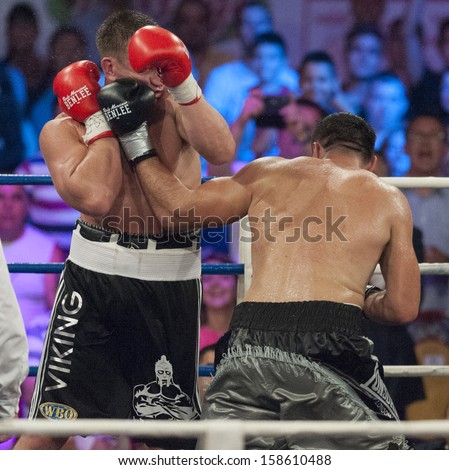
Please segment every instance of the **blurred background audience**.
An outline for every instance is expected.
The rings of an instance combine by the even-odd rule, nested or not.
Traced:
[[[214,68],[224,63],[229,62],[234,58],[232,53],[220,50],[213,42],[212,13],[209,2],[205,0],[181,0],[174,14],[174,18],[168,27],[182,39],[189,51],[192,62],[193,74],[201,87],[203,88],[210,72]]]
[[[0,236],[4,250],[5,258],[8,263],[40,263],[61,262],[65,259],[61,249],[55,243],[51,237],[35,228],[28,223],[29,203],[27,194],[23,186],[15,185],[0,185]],[[29,365],[37,367],[39,362],[43,347],[44,339],[54,300],[59,276],[58,274],[38,274],[26,273],[10,273],[11,280],[22,313],[29,346]],[[27,416],[32,391],[34,384],[34,377],[28,377],[22,385],[22,416]]]
[[[41,90],[30,105],[29,112],[29,116],[35,132],[39,134],[44,124],[60,112],[57,106],[57,100],[52,87],[54,78],[58,72],[66,66],[76,61],[83,60],[87,57],[87,42],[81,31],[72,26],[61,26],[53,32],[50,38],[48,51],[49,59],[45,73]]]
[[[279,113],[285,124],[285,129],[279,130],[279,156],[286,158],[294,158],[298,156],[312,156],[312,133],[317,122],[325,117],[327,113],[316,102],[300,97],[290,102],[285,106],[281,108]]]
[[[449,263],[449,219],[448,215],[449,199],[449,188],[408,188],[403,190],[412,210],[414,225],[423,233],[424,261],[430,263]],[[441,176],[443,163],[447,153],[447,135],[445,126],[438,118],[426,115],[416,117],[409,123],[406,134],[406,153],[410,155],[411,165],[407,175],[417,177]],[[422,277],[423,293],[418,319],[410,325],[410,330],[415,342],[431,337],[440,339],[449,345],[449,318],[447,314],[449,303],[449,277],[440,275],[427,275]]]
[[[329,114],[335,112],[356,112],[350,102],[342,91],[341,86],[341,81],[339,77],[333,60],[327,52],[320,50],[307,53],[304,57],[299,67],[301,97],[311,100],[323,108]]]
[[[275,31],[274,21],[270,7],[270,2],[262,0],[246,0],[248,1],[235,2],[236,6],[234,15],[229,26],[233,30],[229,37],[217,41],[216,45],[218,49],[232,55],[234,61],[245,60],[250,54],[254,45],[254,39],[258,34]]]
[[[215,344],[219,339],[228,329],[234,308],[236,304],[237,290],[237,276],[225,274],[203,274],[202,279],[203,291],[201,321],[200,334],[200,350],[212,344]],[[211,250],[203,252],[203,263],[212,264],[217,264],[232,263],[232,260],[226,254]]]
[[[345,55],[347,78],[343,86],[344,91],[354,113],[360,113],[371,79],[385,69],[386,61],[384,51],[384,39],[381,33],[376,26],[368,25],[356,24],[346,36]]]
[[[405,143],[405,117],[409,107],[409,103],[405,86],[401,80],[394,74],[385,72],[372,77],[368,85],[363,103],[362,102],[361,114],[371,125],[376,133],[375,151],[381,150],[388,160],[392,176],[402,176],[406,174],[410,166],[410,160],[404,149]]]
[[[255,159],[256,155],[253,146],[257,129],[255,118],[263,114],[266,104],[263,97],[276,96],[283,96],[287,99],[290,94],[298,92],[298,75],[288,64],[286,47],[283,38],[275,32],[267,32],[254,37],[254,44],[250,53],[246,60],[228,63],[214,69],[210,74],[204,91],[208,102],[221,113],[230,127],[237,144],[236,157],[232,167],[225,172],[225,168],[209,167],[209,175],[231,174],[238,170],[241,166]],[[264,146],[259,145],[257,156],[269,155],[275,155],[279,152],[277,144],[277,129],[273,127],[268,139],[264,140]]]

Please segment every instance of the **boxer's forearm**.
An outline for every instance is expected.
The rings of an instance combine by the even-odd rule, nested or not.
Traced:
[[[406,300],[402,303],[392,299],[386,290],[381,290],[366,297],[363,310],[366,317],[371,320],[377,323],[396,325],[409,322],[409,313],[405,311]]]
[[[212,225],[219,226],[231,223],[246,215],[251,201],[251,193],[240,180],[238,176],[217,178],[209,181],[194,189],[189,189],[169,170],[164,166],[158,158],[154,157],[140,162],[136,166],[138,176],[147,199],[155,211],[158,217],[170,220],[170,226],[173,227],[180,223],[187,223],[194,226]]]
[[[186,106],[179,106],[177,113],[177,118],[187,141],[210,163],[220,165],[233,160],[235,156],[235,142],[230,130],[226,122],[218,112],[208,104],[203,95],[198,102],[192,105]]]

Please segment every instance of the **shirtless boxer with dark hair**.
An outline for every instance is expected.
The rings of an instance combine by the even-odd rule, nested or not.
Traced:
[[[62,198],[82,214],[73,234],[70,253],[61,278],[38,374],[29,418],[70,419],[82,418],[177,419],[198,419],[200,414],[197,390],[201,258],[197,232],[165,236],[150,204],[146,200],[135,170],[135,156],[147,153],[157,153],[162,161],[191,189],[201,184],[199,153],[215,165],[233,159],[235,145],[227,125],[218,113],[207,103],[191,73],[191,63],[186,49],[178,38],[163,28],[157,27],[152,19],[136,11],[120,11],[107,18],[97,31],[97,44],[106,83],[113,84],[127,77],[146,84],[141,96],[119,85],[109,92],[119,97],[121,105],[102,111],[97,100],[102,92],[102,102],[107,103],[111,97],[99,87],[100,70],[90,61],[76,62],[59,72],[53,86],[63,113],[45,125],[40,136],[40,145],[55,186]],[[55,449],[63,446],[66,437],[22,436],[15,449]],[[157,448],[192,447],[194,442],[157,441]],[[117,139],[110,128],[118,118],[125,125]],[[148,26],[152,27],[136,38],[132,55],[128,56],[129,42],[141,29]],[[170,370],[170,380],[163,381],[157,375],[163,361],[164,370]],[[161,385],[157,397],[149,391],[153,382]],[[139,61],[139,73],[131,67],[130,61]]]
[[[166,215],[167,228],[173,229],[179,221],[188,218],[193,227],[205,224],[210,220],[228,223],[247,215],[252,232],[252,282],[243,300],[235,309],[229,332],[221,340],[216,375],[206,393],[203,411],[204,419],[287,420],[344,420],[353,421],[398,420],[397,413],[382,379],[382,367],[372,353],[372,342],[361,334],[362,314],[376,322],[395,324],[406,323],[416,319],[420,297],[420,274],[412,243],[412,218],[408,202],[398,189],[384,182],[372,173],[376,160],[374,153],[375,133],[362,118],[347,113],[329,115],[317,124],[313,136],[313,158],[286,159],[269,157],[252,162],[232,177],[214,179],[195,189],[187,188],[155,158],[146,158],[135,167],[149,199],[161,217]],[[406,449],[408,445],[403,436],[292,436],[281,437],[252,437],[247,440],[247,449]],[[386,289],[381,291],[367,285],[378,262],[386,282]]]

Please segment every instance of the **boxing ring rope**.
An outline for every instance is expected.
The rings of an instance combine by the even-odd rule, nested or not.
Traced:
[[[426,376],[441,377],[449,376],[449,365],[408,365],[392,366],[384,365],[383,368],[385,377],[422,377]],[[204,377],[212,377],[215,373],[215,366],[203,365],[199,367],[199,376]],[[29,369],[29,376],[37,376],[37,366],[31,366]]]
[[[186,422],[174,421],[159,421],[155,427],[153,421],[103,420],[56,421],[13,419],[0,421],[0,434],[21,434],[68,435],[105,435],[169,437],[199,437],[199,449],[244,449],[244,438],[252,436],[280,436],[288,434],[303,435],[331,435],[352,436],[368,434],[386,435],[404,434],[409,437],[420,436],[449,436],[449,420],[428,420],[396,422],[291,421],[287,422],[242,421],[236,420],[223,421],[219,420]],[[239,264],[202,264],[202,274],[234,274],[239,276],[238,287],[238,302],[249,287],[252,272],[250,243],[239,241]],[[384,366],[385,377],[449,376],[449,366]],[[387,177],[382,180],[401,188],[449,188],[449,178],[439,177]],[[64,263],[8,263],[9,272],[44,273],[61,273]],[[0,175],[0,184],[45,185],[53,185],[50,175]],[[420,274],[449,275],[449,263],[420,263]],[[216,372],[213,366],[200,366],[200,376],[211,376]],[[37,368],[30,368],[30,375],[35,375]],[[380,272],[378,266],[375,272]]]
[[[8,263],[9,272],[14,273],[60,273],[63,269],[64,263]],[[231,275],[241,275],[245,274],[245,265],[242,263],[224,263],[220,264],[202,264],[202,274]],[[449,263],[419,263],[420,273],[423,275],[449,275]],[[374,273],[380,273],[380,269],[378,266]]]
[[[58,273],[62,272],[65,263],[8,263],[9,272],[14,273]],[[227,275],[231,274],[240,275],[244,275],[244,268],[243,264],[224,263],[220,264],[202,264],[202,274],[208,274]]]
[[[449,365],[384,365],[383,367],[385,377],[424,377],[428,376],[437,377],[449,377]],[[199,376],[210,377],[215,374],[215,370],[214,366],[199,366]]]
[[[382,180],[399,188],[449,188],[449,177],[405,177],[381,177]]]
[[[449,187],[449,177],[404,177],[382,177],[381,179],[384,181],[400,188],[445,188]],[[7,174],[0,174],[0,185],[52,185],[53,183],[50,175]],[[207,177],[203,178],[203,182],[212,178]]]
[[[34,434],[58,436],[83,435],[111,435],[156,437],[199,438],[198,449],[205,450],[244,450],[244,437],[293,435],[302,436],[347,436],[370,435],[386,436],[401,434],[411,437],[424,437],[449,436],[449,420],[429,420],[400,422],[380,421],[355,422],[341,421],[285,421],[281,422],[271,421],[214,420],[194,421],[158,421],[156,427],[153,421],[139,421],[100,419],[94,420],[88,419],[51,421],[42,419],[36,420],[27,420],[9,419],[0,421],[0,434],[18,435],[25,434]]]
[[[3,185],[53,185],[52,179],[50,175],[35,175],[13,174],[0,174],[0,184]]]

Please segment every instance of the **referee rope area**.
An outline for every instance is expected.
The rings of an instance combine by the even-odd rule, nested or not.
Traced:
[[[282,436],[287,434],[304,435],[328,435],[353,436],[371,434],[383,435],[404,434],[409,437],[424,437],[449,436],[449,420],[429,420],[394,422],[386,421],[357,422],[327,421],[290,421],[286,422],[226,420],[184,421],[158,421],[157,426],[151,421],[112,420],[108,419],[56,420],[27,420],[9,419],[0,421],[0,434],[37,434],[57,436],[68,435],[109,435],[159,437],[199,437],[199,449],[220,449],[239,450],[244,449],[245,437],[258,436]],[[250,250],[250,243],[240,243],[240,263],[232,264],[202,264],[202,274],[234,274],[240,277],[240,299],[249,284],[252,272]],[[449,366],[439,365],[390,366],[386,365],[383,370],[386,377],[396,377],[449,376]],[[384,181],[400,188],[449,188],[449,178],[439,177],[385,177]],[[64,263],[8,263],[9,272],[38,273],[61,273]],[[8,175],[0,174],[0,184],[45,185],[53,185],[50,175]],[[449,263],[421,263],[419,267],[421,275],[449,275]],[[214,366],[199,366],[199,376],[213,376],[216,372]],[[30,375],[36,375],[38,367],[30,367]],[[381,273],[378,265],[374,273]]]

